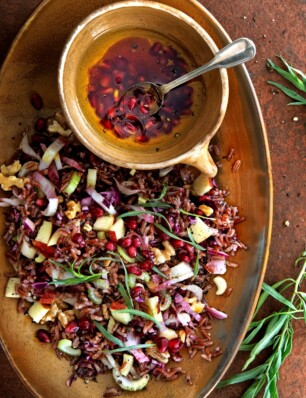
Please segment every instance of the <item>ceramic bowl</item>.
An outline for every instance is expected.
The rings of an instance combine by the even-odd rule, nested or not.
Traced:
[[[98,40],[101,45],[101,57],[118,36],[129,35],[131,31],[136,36],[145,32],[162,35],[177,46],[183,53],[187,55],[192,66],[197,67],[209,61],[219,49],[205,30],[189,16],[178,10],[167,5],[150,1],[125,1],[106,6],[92,13],[76,27],[65,46],[61,57],[59,69],[59,91],[62,107],[73,130],[84,145],[94,153],[105,160],[123,167],[139,169],[154,169],[166,167],[180,162],[193,165],[207,176],[213,177],[218,172],[207,150],[210,139],[217,131],[224,117],[228,101],[228,77],[225,69],[212,71],[196,79],[193,84],[200,85],[200,90],[205,99],[200,104],[198,113],[189,129],[174,144],[166,145],[157,151],[148,145],[125,146],[123,140],[109,142],[104,138],[101,127],[93,109],[88,113],[84,112],[81,103],[81,97],[88,94],[86,90],[88,82],[84,82],[83,91],[80,95],[77,83],[83,60],[89,50]]]

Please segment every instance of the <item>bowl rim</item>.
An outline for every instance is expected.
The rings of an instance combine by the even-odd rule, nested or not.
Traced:
[[[86,137],[79,131],[74,117],[72,117],[66,101],[64,74],[69,52],[80,32],[97,18],[106,13],[124,8],[133,7],[156,9],[168,13],[181,20],[193,28],[203,39],[214,55],[219,49],[207,31],[191,17],[180,10],[168,5],[154,1],[148,0],[143,0],[140,2],[136,0],[126,0],[106,5],[94,11],[85,17],[74,29],[66,41],[61,54],[58,69],[58,86],[60,103],[68,123],[78,138],[88,149],[99,157],[109,162],[125,168],[148,170],[168,167],[178,163],[184,163],[184,160],[194,157],[207,147],[210,140],[217,132],[221,125],[225,115],[227,108],[229,96],[229,80],[226,68],[217,69],[220,75],[221,89],[221,100],[218,115],[211,130],[189,150],[179,155],[171,156],[165,160],[153,162],[142,163],[128,161],[116,158],[100,150]],[[87,125],[85,116],[79,114],[79,120],[84,120],[84,127]],[[125,150],[123,149],[120,151],[124,157]]]

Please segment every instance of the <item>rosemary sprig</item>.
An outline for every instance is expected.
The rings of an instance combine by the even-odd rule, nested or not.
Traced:
[[[269,59],[267,61],[267,66],[278,73],[292,84],[297,88],[303,92],[306,92],[306,75],[299,70],[290,66],[286,60],[280,56],[279,57],[285,66],[286,66],[287,70],[282,69]],[[283,92],[289,97],[295,100],[287,105],[306,105],[306,98],[299,94],[295,91],[286,87],[281,84],[272,81],[268,81],[268,83],[279,88]]]
[[[263,319],[251,322],[249,326],[248,333],[240,348],[243,351],[250,351],[249,357],[242,370],[243,372],[220,382],[218,388],[237,383],[253,380],[253,382],[243,395],[242,398],[254,398],[265,386],[263,398],[268,398],[272,397],[278,398],[278,393],[276,384],[279,377],[279,369],[292,349],[293,331],[292,321],[295,319],[303,319],[306,324],[306,294],[299,289],[302,282],[306,277],[306,249],[295,262],[296,267],[300,263],[302,263],[301,270],[296,280],[289,278],[283,280],[271,286],[264,284],[262,293],[258,302],[255,315],[269,296],[277,300],[286,306],[279,311],[271,314]],[[246,371],[248,367],[263,350],[272,346],[271,354],[264,363],[250,370]],[[282,294],[289,288],[294,288],[289,300]],[[259,332],[264,336],[257,341]]]

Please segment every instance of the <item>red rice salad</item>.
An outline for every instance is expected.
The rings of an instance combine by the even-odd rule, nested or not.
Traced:
[[[52,345],[58,357],[70,360],[72,374],[67,382],[68,386],[78,377],[88,381],[108,371],[112,372],[114,380],[121,389],[132,391],[144,389],[150,379],[172,380],[184,373],[181,353],[185,348],[192,359],[199,351],[204,360],[209,361],[222,353],[220,347],[215,347],[210,334],[212,317],[223,321],[228,315],[212,307],[206,300],[206,294],[212,287],[217,295],[229,295],[230,291],[223,276],[228,266],[233,266],[229,259],[243,244],[237,239],[235,225],[242,220],[236,207],[229,206],[225,199],[227,192],[219,189],[214,181],[208,180],[205,194],[196,197],[192,193],[193,173],[187,165],[178,165],[165,170],[138,171],[121,168],[99,159],[79,143],[68,128],[61,113],[57,112],[47,119],[36,119],[35,131],[29,128],[24,134],[19,151],[11,165],[1,165],[0,181],[2,189],[9,194],[0,199],[0,205],[7,208],[5,241],[8,247],[7,256],[14,268],[7,281],[6,296],[18,298],[18,310],[39,325],[36,335],[38,341]],[[119,395],[119,391],[110,386],[104,397]]]

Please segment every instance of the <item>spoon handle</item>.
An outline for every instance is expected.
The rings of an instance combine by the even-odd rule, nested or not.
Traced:
[[[167,84],[162,85],[160,88],[163,94],[167,93],[174,88],[208,71],[218,68],[227,68],[235,66],[243,63],[251,59],[255,56],[256,52],[256,48],[254,42],[247,38],[241,38],[234,41],[222,49],[217,53],[213,59],[204,65],[190,72],[183,76],[178,78]]]

